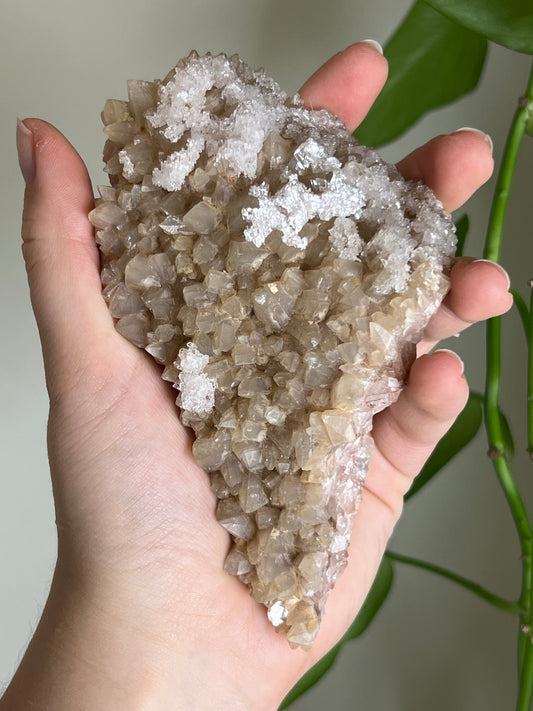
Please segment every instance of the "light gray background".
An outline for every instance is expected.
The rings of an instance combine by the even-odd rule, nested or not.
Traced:
[[[28,3],[4,0],[0,31],[1,197],[3,227],[0,268],[1,321],[0,504],[0,683],[8,681],[30,637],[44,603],[55,560],[55,528],[45,449],[47,404],[38,339],[30,308],[18,234],[24,186],[17,167],[14,143],[16,115],[42,117],[58,125],[87,161],[94,183],[104,182],[100,158],[103,141],[98,113],[107,97],[124,98],[127,78],[151,78],[163,76],[189,49],[237,52],[252,66],[262,66],[289,91],[294,91],[316,67],[334,53],[356,40],[371,37],[384,43],[409,6],[409,0],[321,0],[153,0],[94,0],[83,4],[65,0]],[[516,620],[429,573],[398,567],[394,589],[387,603],[368,633],[346,649],[325,681],[293,707],[299,711],[306,709],[421,711],[459,709],[493,711],[514,708]],[[391,545],[395,550],[432,560],[466,574],[504,595],[516,596],[519,588],[519,550],[511,521],[487,457],[485,439],[481,435],[444,475],[407,506]],[[382,152],[392,161],[436,133],[447,133],[464,125],[477,126],[493,134],[496,160],[500,159],[508,122],[527,79],[528,58],[494,47],[478,91],[469,97],[425,119],[401,141]],[[507,223],[507,243],[503,258],[516,286],[527,294],[527,280],[533,276],[531,240],[531,172],[533,164],[533,139],[527,140],[522,153]],[[503,401],[517,435],[516,471],[527,500],[531,501],[533,472],[524,450],[525,399],[524,394],[525,350],[515,315],[505,325],[506,363],[513,376],[505,379]],[[482,387],[484,355],[483,330],[479,327],[451,343],[466,359],[466,371],[475,388]],[[479,256],[494,179],[467,206],[473,225],[469,251]]]

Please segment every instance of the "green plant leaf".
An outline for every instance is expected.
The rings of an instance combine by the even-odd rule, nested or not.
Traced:
[[[393,567],[390,561],[384,558],[382,561],[375,579],[371,588],[356,618],[339,643],[342,644],[347,641],[354,639],[364,633],[371,623],[387,597],[390,591],[393,580]]]
[[[417,1],[405,19],[385,47],[384,53],[389,62],[389,78],[383,90],[366,118],[354,134],[361,143],[376,147],[392,141],[404,132],[427,112],[452,101],[474,89],[478,82],[486,58],[487,42],[485,38],[449,20],[421,0]]]
[[[290,691],[282,702],[278,711],[282,711],[290,706],[293,702],[307,691],[319,681],[327,672],[332,666],[341,648],[339,643],[305,674]]]
[[[482,421],[483,399],[482,395],[471,392],[467,403],[450,430],[439,442],[409,491],[405,497],[405,501],[411,498],[422,488],[437,475],[449,461],[457,454],[474,438],[480,427]]]
[[[393,567],[390,560],[384,556],[373,584],[356,618],[341,640],[316,664],[302,677],[284,699],[278,711],[288,708],[294,701],[320,680],[333,664],[343,645],[348,641],[360,636],[368,627],[390,592],[393,579]]]
[[[457,239],[456,257],[463,256],[464,251],[464,247],[466,239],[469,229],[469,219],[467,214],[465,214],[455,223]]]
[[[529,54],[533,54],[533,5],[531,0],[425,0],[430,6],[448,18],[475,32],[482,34],[492,41],[510,49]]]
[[[515,450],[514,443],[510,427],[507,419],[501,409],[499,413],[504,446],[504,455],[508,462],[513,458]]]

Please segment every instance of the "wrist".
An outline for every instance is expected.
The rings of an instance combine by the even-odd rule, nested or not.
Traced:
[[[177,623],[173,632],[162,634],[161,620],[154,620],[152,611],[142,610],[118,612],[116,602],[108,604],[106,599],[81,590],[75,585],[66,585],[57,569],[50,594],[38,627],[18,670],[0,702],[0,711],[24,711],[35,708],[45,711],[99,711],[104,708],[120,711],[171,711],[184,709],[202,711],[211,709],[216,701],[216,709],[238,711],[264,710],[242,690],[242,676],[221,672],[224,665],[218,664],[208,645],[197,644],[186,632],[182,635]]]

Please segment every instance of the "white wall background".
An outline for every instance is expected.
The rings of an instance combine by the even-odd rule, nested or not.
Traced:
[[[94,0],[84,3],[56,0],[44,3],[4,0],[0,33],[0,151],[3,169],[0,174],[2,229],[0,269],[0,396],[0,685],[8,681],[30,637],[44,603],[55,560],[55,529],[45,447],[47,404],[38,339],[29,304],[19,238],[23,183],[18,171],[14,144],[16,116],[38,116],[57,124],[87,161],[94,183],[104,182],[100,158],[103,139],[98,115],[106,97],[123,98],[128,77],[150,79],[164,75],[189,49],[237,52],[252,66],[263,66],[287,91],[294,91],[317,66],[334,53],[356,40],[371,37],[384,42],[410,6],[410,0],[321,0],[152,0]],[[380,711],[501,710],[515,705],[515,619],[428,573],[398,567],[394,590],[381,614],[364,637],[347,647],[327,679],[294,706],[295,711],[319,709]],[[467,575],[504,595],[515,596],[519,588],[519,550],[511,520],[485,453],[486,443],[482,436],[436,482],[407,506],[392,543],[395,550],[429,559]],[[527,79],[528,58],[494,47],[477,93],[426,119],[383,155],[392,161],[436,133],[448,133],[461,126],[477,126],[493,134],[496,159],[500,158],[508,122]],[[517,287],[527,294],[526,283],[533,276],[532,233],[530,213],[533,139],[528,139],[522,153],[507,224],[508,240],[503,259]],[[506,361],[514,377],[505,379],[503,401],[517,435],[516,471],[529,503],[533,494],[533,467],[524,452],[525,398],[524,394],[525,350],[515,315],[505,325]],[[482,387],[484,352],[481,327],[452,342],[466,360],[466,371],[475,387]],[[479,257],[494,180],[471,201],[467,209],[474,224],[469,249]]]

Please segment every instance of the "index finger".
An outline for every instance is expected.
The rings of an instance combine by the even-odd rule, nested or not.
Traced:
[[[306,81],[299,92],[305,103],[311,109],[325,108],[340,118],[351,133],[362,122],[386,82],[388,70],[388,64],[378,43],[370,39],[353,44],[333,56]]]

